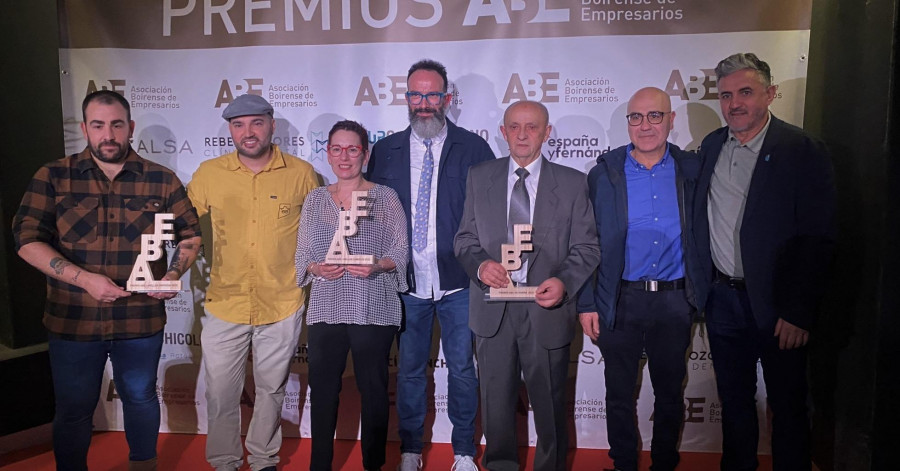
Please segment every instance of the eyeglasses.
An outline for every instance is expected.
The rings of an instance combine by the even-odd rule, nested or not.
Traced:
[[[422,102],[423,98],[431,105],[439,105],[443,99],[448,94],[444,92],[430,92],[424,94],[420,92],[409,91],[404,94],[411,105],[418,105]]]
[[[336,157],[340,156],[342,152],[346,151],[347,155],[352,158],[358,157],[362,152],[362,147],[357,145],[340,146],[340,145],[335,144],[328,146],[328,152],[331,156]]]
[[[647,121],[651,124],[659,124],[661,123],[666,112],[656,111],[651,111],[646,114]],[[645,115],[635,112],[636,113],[631,113],[625,116],[630,126],[637,126],[641,125],[644,119]]]

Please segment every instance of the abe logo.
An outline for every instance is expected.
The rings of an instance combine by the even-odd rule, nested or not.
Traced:
[[[543,103],[557,103],[561,100],[558,93],[559,81],[559,72],[538,72],[536,77],[523,79],[519,73],[514,73],[510,76],[502,102],[507,104],[513,101],[527,100],[536,101]]]
[[[685,397],[685,410],[684,423],[704,423],[704,412],[706,401],[706,397]]]
[[[570,8],[550,8],[548,0],[534,0],[527,2],[523,0],[514,0],[507,2],[494,0],[489,2],[470,0],[463,21],[463,26],[475,26],[481,19],[485,22],[494,22],[498,24],[513,24],[511,13],[516,12],[535,11],[534,15],[527,19],[521,17],[525,15],[519,14],[516,20],[531,24],[538,23],[564,23],[570,21]],[[533,7],[527,8],[529,2]],[[557,3],[564,3],[558,0]]]
[[[360,83],[354,103],[354,106],[360,106],[364,103],[374,106],[385,105],[406,105],[405,94],[407,90],[407,78],[404,74],[400,76],[389,76],[382,80],[377,80],[367,76],[361,77]]]
[[[673,70],[670,75],[664,91],[673,97],[678,97],[686,101],[709,100],[718,100],[718,95],[716,87],[717,81],[714,69],[700,69],[698,75],[684,74],[678,70]],[[683,79],[687,75],[687,80]]]
[[[215,108],[226,106],[232,102],[236,96],[247,94],[252,94],[262,96],[264,84],[263,78],[244,78],[232,85],[226,78],[222,80],[216,97]]]
[[[124,96],[126,85],[126,79],[110,79],[105,82],[101,81],[89,80],[87,86],[86,95],[102,90],[110,90]],[[98,82],[100,83],[98,88]]]

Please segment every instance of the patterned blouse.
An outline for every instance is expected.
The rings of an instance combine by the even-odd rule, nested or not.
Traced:
[[[357,219],[357,234],[346,237],[346,245],[350,254],[373,255],[377,258],[390,258],[396,265],[396,269],[364,279],[345,273],[337,280],[325,280],[306,272],[312,262],[322,263],[336,231],[340,209],[334,201],[326,187],[319,187],[309,193],[303,206],[298,231],[295,260],[298,286],[313,283],[307,313],[307,323],[374,325],[401,325],[401,302],[398,293],[409,290],[405,278],[408,260],[407,226],[405,214],[396,193],[388,187],[376,184],[368,193],[367,216]]]

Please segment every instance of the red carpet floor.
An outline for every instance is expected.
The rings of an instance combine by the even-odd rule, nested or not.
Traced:
[[[162,433],[159,437],[159,471],[210,470],[204,459],[205,435],[194,435]],[[89,455],[89,466],[92,471],[127,471],[127,447],[123,432],[99,432],[94,435]],[[0,456],[0,469],[7,471],[54,471],[54,461],[50,444],[46,444],[13,452]],[[285,439],[282,449],[280,470],[307,470],[309,463],[309,439]],[[605,450],[577,449],[569,453],[569,469],[574,470],[601,470],[612,465]],[[362,470],[358,441],[335,440],[335,469],[350,471]],[[683,453],[679,471],[713,471],[718,469],[719,453]],[[432,444],[425,451],[425,470],[449,471],[452,460],[452,451],[449,444]],[[385,471],[392,471],[399,461],[399,451],[397,442],[389,442]],[[526,464],[526,469],[531,469],[534,448],[521,448],[522,462]],[[760,471],[771,471],[771,457],[760,456]],[[649,452],[642,452],[642,470],[647,470],[649,465]]]

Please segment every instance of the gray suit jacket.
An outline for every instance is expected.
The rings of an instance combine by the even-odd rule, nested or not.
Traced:
[[[534,209],[532,241],[535,250],[528,255],[528,284],[536,286],[550,277],[557,277],[565,284],[566,297],[562,304],[552,309],[543,309],[535,303],[525,304],[529,310],[530,318],[542,347],[549,349],[560,348],[570,343],[574,335],[577,293],[599,263],[600,253],[593,210],[588,195],[586,175],[573,169],[552,163],[544,159],[542,163]],[[501,260],[501,244],[507,243],[507,176],[509,156],[476,165],[470,169],[467,181],[466,198],[460,228],[454,241],[455,254],[471,280],[469,325],[473,332],[480,337],[492,337],[498,330],[508,303],[502,302],[485,303],[484,296],[489,288],[478,280],[477,273],[480,264],[489,259],[497,261]]]

